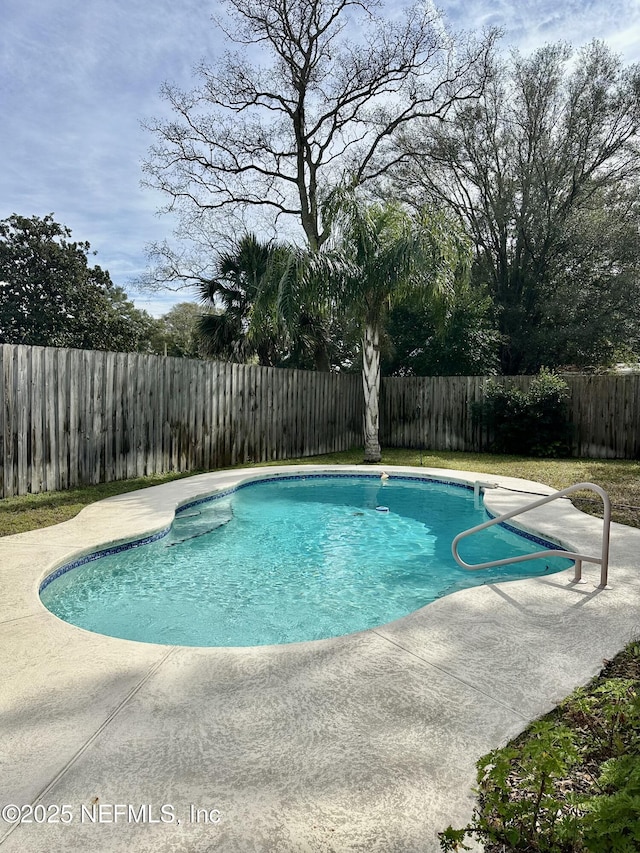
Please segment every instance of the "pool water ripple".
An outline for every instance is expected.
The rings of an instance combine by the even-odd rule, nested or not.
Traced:
[[[191,503],[177,514],[169,535],[135,548],[101,557],[65,572],[41,589],[42,602],[60,618],[89,630],[127,639],[186,646],[247,646],[321,639],[376,627],[408,614],[451,591],[479,584],[559,571],[571,564],[565,559],[541,560],[480,572],[467,572],[456,565],[449,550],[454,535],[486,519],[483,509],[474,509],[473,491],[458,486],[393,477],[384,482],[374,476],[325,476],[256,482],[211,500]],[[465,542],[462,557],[470,562],[536,551],[541,547],[498,525]],[[377,512],[379,506],[389,507],[389,512]]]

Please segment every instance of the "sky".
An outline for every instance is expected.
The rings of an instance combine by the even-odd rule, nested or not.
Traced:
[[[147,269],[146,245],[170,238],[178,222],[157,212],[166,200],[157,192],[141,186],[142,164],[154,139],[141,122],[168,114],[159,90],[165,80],[188,89],[195,84],[193,69],[202,59],[213,60],[225,50],[224,37],[211,20],[217,6],[216,0],[42,0],[1,0],[0,31],[0,220],[14,213],[29,217],[53,213],[56,220],[72,229],[74,240],[89,241],[96,254],[91,261],[108,270],[114,283],[123,287],[139,306],[159,317],[175,303],[194,298],[190,292],[153,294],[136,291],[135,281]],[[595,38],[603,39],[628,62],[640,61],[640,0],[442,0],[438,5],[454,30],[497,26],[505,31],[500,44],[504,51],[514,46],[526,53],[543,44],[563,39],[577,47]]]

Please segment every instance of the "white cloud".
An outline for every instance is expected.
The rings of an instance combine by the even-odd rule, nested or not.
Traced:
[[[499,0],[449,0],[443,4],[444,10],[455,25],[471,30],[478,29],[484,26],[497,26],[504,30],[503,46],[514,46],[526,53],[548,42],[564,40],[578,47],[596,38],[604,40],[623,55],[624,61],[631,62],[640,61],[640,3],[636,0],[565,0],[561,3],[554,0],[530,0],[526,2]]]
[[[56,4],[33,0],[3,0],[3,18],[0,30],[0,75],[2,98],[2,131],[0,135],[0,219],[14,213],[42,216],[53,211],[58,220],[71,228],[77,240],[88,240],[98,253],[94,261],[109,270],[114,281],[130,290],[130,282],[145,269],[144,245],[170,236],[175,223],[154,213],[163,202],[159,195],[140,188],[141,164],[153,139],[140,127],[141,120],[166,111],[158,91],[163,80],[170,80],[188,88],[193,82],[192,68],[204,55],[213,58],[223,47],[210,18],[216,7],[197,0],[90,0],[57,0]],[[454,26],[474,30],[490,24],[505,28],[504,47],[514,43],[525,52],[547,41],[565,39],[577,46],[593,38],[604,38],[629,61],[640,59],[640,3],[636,0],[619,0],[507,2],[503,0],[449,0],[442,4]],[[154,297],[154,313],[161,303]]]

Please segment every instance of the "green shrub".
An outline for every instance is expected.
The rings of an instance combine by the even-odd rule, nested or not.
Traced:
[[[439,835],[442,851],[465,849],[463,840],[466,835],[473,836],[485,843],[506,845],[509,850],[542,853],[571,853],[579,849],[573,845],[577,835],[579,814],[557,793],[557,782],[566,778],[579,759],[574,733],[568,727],[539,720],[530,727],[527,738],[522,743],[494,750],[478,762],[477,780],[481,794],[481,804],[474,812],[472,823],[463,830],[455,830],[451,827]]]
[[[630,751],[640,754],[640,697],[636,680],[625,678],[608,678],[598,687],[592,690],[578,689],[572,696],[569,702],[563,705],[565,719],[582,733],[583,746],[590,759],[600,761],[616,758]]]
[[[584,803],[586,812],[582,820],[581,832],[584,842],[585,850],[591,853],[628,853],[640,850],[640,755],[626,755],[610,759],[602,765],[598,783],[604,793],[587,799]]]
[[[439,834],[441,849],[447,853],[471,849],[464,841],[471,837],[483,843],[488,853],[618,853],[640,853],[640,647],[635,640],[588,686],[577,690],[546,718],[533,724],[513,742],[488,754],[477,763],[478,801],[471,822],[462,829],[448,828]]]
[[[567,383],[560,377],[543,368],[532,381],[528,391],[513,387],[506,387],[492,380],[487,383],[484,401],[474,406],[474,416],[479,418],[489,437],[490,449],[496,452],[535,456],[555,457],[568,455],[570,451],[570,429],[567,416],[567,401],[569,394]]]

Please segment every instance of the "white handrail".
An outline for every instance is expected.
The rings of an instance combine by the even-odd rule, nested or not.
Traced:
[[[601,564],[600,588],[607,589],[610,534],[611,506],[608,494],[598,485],[586,482],[576,484],[530,503],[521,508],[506,513],[458,534],[454,539],[451,545],[453,557],[460,566],[468,570],[479,570],[536,559],[547,556],[561,556],[575,561],[574,582],[582,582],[582,561]],[[525,555],[469,565],[458,556],[458,543],[464,538],[482,530],[579,490],[593,490],[602,498],[604,509],[603,524],[602,549],[600,557],[589,556],[560,549],[552,549]]]

